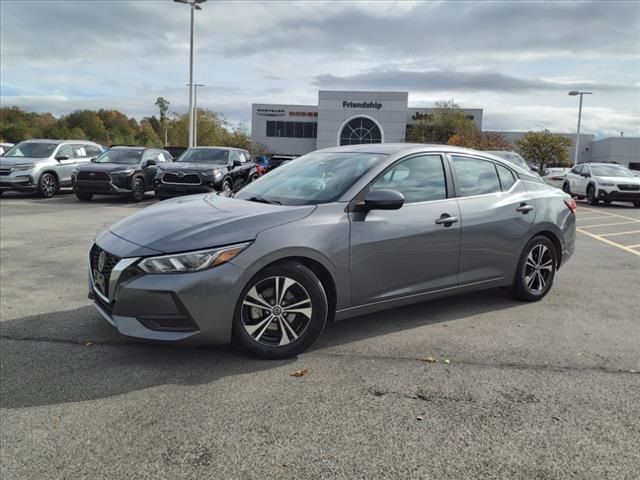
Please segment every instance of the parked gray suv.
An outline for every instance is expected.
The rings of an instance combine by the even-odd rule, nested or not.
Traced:
[[[81,140],[27,140],[16,145],[3,155],[0,159],[0,195],[8,190],[34,192],[45,198],[49,198],[56,194],[60,187],[66,187],[71,186],[71,174],[74,168],[80,164],[85,163],[102,154],[104,150],[99,144],[93,142]]]

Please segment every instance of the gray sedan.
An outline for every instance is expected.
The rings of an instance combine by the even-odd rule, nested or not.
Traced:
[[[256,356],[282,359],[304,351],[320,336],[326,322],[479,289],[507,287],[516,299],[538,301],[550,291],[557,270],[573,255],[575,231],[575,202],[562,191],[548,186],[530,172],[488,153],[438,145],[377,144],[323,149],[298,158],[255,181],[230,198],[214,194],[195,195],[155,204],[121,221],[99,235],[89,254],[89,291],[100,314],[124,335],[146,339],[194,344],[235,343]]]

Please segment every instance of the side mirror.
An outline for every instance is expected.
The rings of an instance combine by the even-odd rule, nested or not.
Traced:
[[[539,172],[539,168],[535,166],[532,166],[530,167],[531,171],[538,172]]]
[[[97,158],[98,157],[94,157],[90,159],[90,162],[95,163]]]
[[[236,159],[234,160],[233,161],[232,165],[235,169],[235,167],[238,167],[242,165],[242,162],[240,160]]]
[[[401,208],[405,201],[405,197],[398,191],[387,189],[371,190],[365,198],[363,208],[365,210],[396,210]]]
[[[55,157],[55,159],[58,161],[68,160],[70,157],[66,155],[60,155]]]
[[[157,161],[152,159],[148,159],[146,163],[147,166],[155,166],[157,165]]]

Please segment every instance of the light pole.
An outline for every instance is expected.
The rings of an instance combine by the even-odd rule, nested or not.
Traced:
[[[202,10],[200,5],[208,0],[174,0],[174,2],[188,4],[191,10],[190,23],[190,55],[189,78],[189,142],[189,147],[193,147],[194,133],[193,99],[193,67],[194,45],[194,18],[195,10]]]
[[[581,117],[583,99],[583,95],[587,95],[592,94],[592,92],[580,91],[575,91],[575,90],[568,93],[569,96],[580,96],[579,107],[579,111],[577,129],[576,145],[575,149],[574,160],[573,164],[576,165],[578,162],[579,151],[580,139]]]
[[[193,112],[194,110],[193,117],[193,131],[194,129],[193,146],[197,146],[197,123],[198,119],[197,104],[197,91],[198,87],[203,87],[207,85],[201,84],[194,84],[194,93]],[[189,86],[191,85],[186,85]]]

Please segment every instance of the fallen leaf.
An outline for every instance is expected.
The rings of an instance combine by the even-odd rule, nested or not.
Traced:
[[[290,376],[297,377],[302,377],[308,373],[308,369],[304,369],[300,370],[297,370],[293,372]]]
[[[560,421],[562,420],[558,417],[554,416],[552,416],[552,419],[556,421]]]
[[[421,361],[427,363],[437,363],[438,361],[437,359],[431,356],[427,356],[429,357],[422,358]]]
[[[450,364],[450,360],[449,359],[445,359],[444,362],[446,364]]]
[[[53,417],[54,424],[55,423],[59,423],[61,418],[61,417],[56,415],[56,416]]]
[[[85,342],[85,344],[83,345],[87,346],[91,346],[94,344],[91,342]]]
[[[418,421],[422,421],[423,419],[423,417],[421,416],[417,416],[416,419]]]

